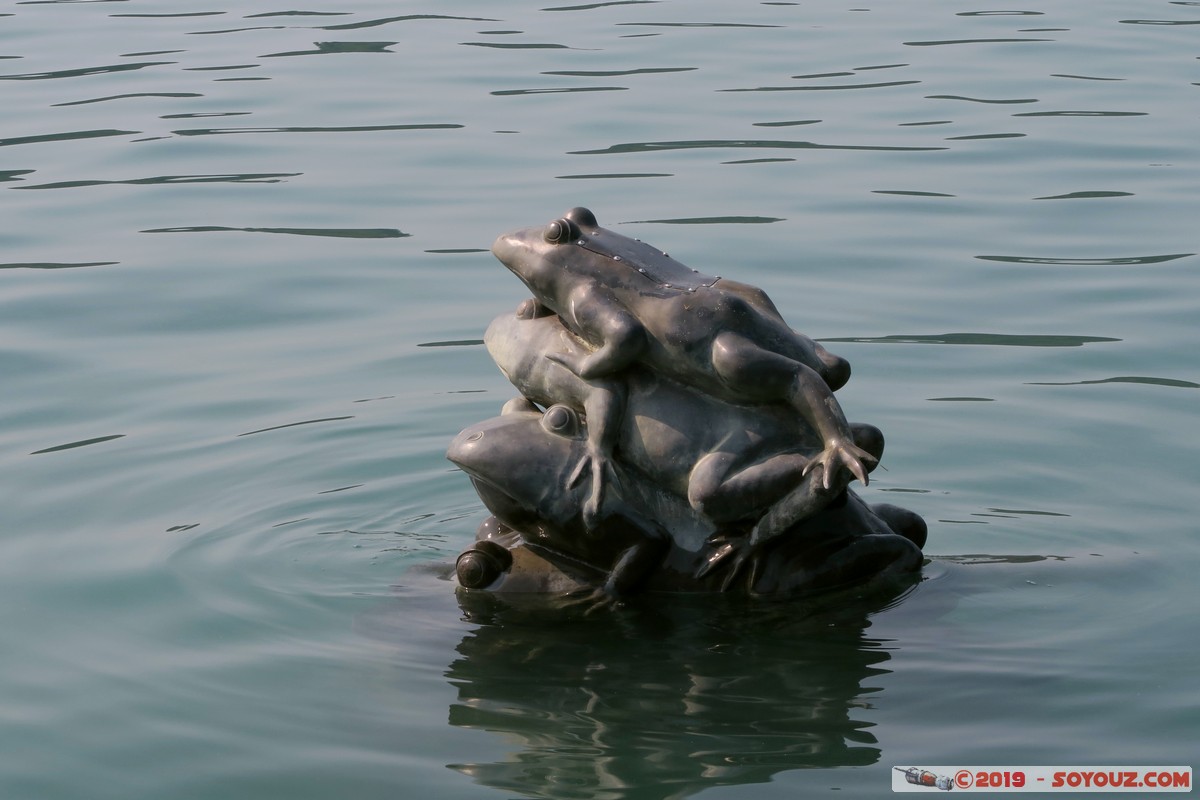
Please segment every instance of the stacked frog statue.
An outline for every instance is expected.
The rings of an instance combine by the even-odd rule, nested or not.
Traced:
[[[694,271],[655,248],[601,227],[590,210],[576,207],[555,222],[499,236],[491,250],[529,289],[534,297],[493,321],[484,337],[490,354],[520,394],[495,417],[463,430],[451,444],[447,457],[467,473],[492,516],[481,525],[474,545],[458,557],[457,576],[463,588],[508,593],[585,594],[617,599],[642,591],[740,591],[761,594],[796,594],[917,573],[927,528],[918,514],[889,505],[868,505],[847,486],[856,479],[865,485],[883,452],[883,435],[874,426],[848,423],[833,393],[849,379],[849,363],[789,327],[767,295],[753,286]]]

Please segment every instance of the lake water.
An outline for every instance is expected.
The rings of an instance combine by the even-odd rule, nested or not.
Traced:
[[[1072,0],[1015,6],[923,0],[871,4],[628,0],[585,4],[350,1],[292,8],[263,1],[29,0],[0,9],[0,377],[0,795],[6,798],[792,798],[830,791],[879,797],[897,765],[1194,764],[1200,728],[1196,423],[1198,404],[1200,2]],[[864,497],[912,507],[931,522],[923,580],[899,597],[746,604],[725,598],[666,598],[586,619],[459,602],[445,573],[486,513],[466,478],[442,458],[450,438],[514,394],[477,343],[490,318],[517,305],[524,289],[486,250],[498,233],[551,220],[573,205],[589,205],[604,225],[660,245],[689,265],[763,286],[793,325],[852,362],[856,376],[838,395],[848,416],[883,428],[889,450]]]

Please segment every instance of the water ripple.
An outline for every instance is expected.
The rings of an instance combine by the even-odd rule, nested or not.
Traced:
[[[569,46],[555,43],[512,43],[490,42],[461,42],[460,44],[464,46],[468,46],[501,49],[514,49],[518,50],[529,49],[571,49]]]
[[[121,54],[121,58],[136,57],[145,57],[171,54],[184,53],[188,51],[181,49],[174,49],[172,50],[165,50],[143,51]]]
[[[183,113],[162,115],[158,118],[165,120],[215,118],[241,116],[248,116],[254,112],[196,112],[194,113]]]
[[[974,39],[964,39],[904,42],[903,45],[917,47],[940,46],[968,44],[1016,43],[1039,42],[1052,42],[1056,40],[1041,38],[978,38]]]
[[[761,122],[752,123],[753,126],[760,127],[788,127],[815,124],[822,122],[820,119],[806,119],[804,120],[791,120],[783,121]]]
[[[1032,199],[1039,200],[1085,199],[1091,199],[1121,197],[1130,197],[1135,195],[1133,193],[1117,191],[1079,191],[1059,195],[1038,197]]]
[[[376,27],[397,22],[404,22],[420,20],[451,20],[481,22],[499,22],[500,20],[489,18],[454,16],[433,14],[415,14],[390,17],[370,20],[366,21],[323,26],[317,26],[323,30],[349,30]]]
[[[554,176],[558,179],[571,180],[610,179],[644,178],[673,177],[673,173],[591,173],[587,174],[562,175]]]
[[[922,83],[918,80],[908,80],[906,81],[898,81],[871,83],[810,86],[764,86],[749,88],[718,89],[719,92],[776,92],[799,91],[819,91],[887,88]]]
[[[279,227],[238,227],[216,226],[188,226],[142,230],[141,233],[196,233],[219,232],[243,232],[361,239],[407,238],[412,235],[393,228],[301,228]]]
[[[1101,77],[1069,74],[1052,74],[1051,77],[1065,78],[1070,79],[1095,81],[1114,82],[1123,81],[1127,79],[1121,78]]]
[[[987,104],[1026,104],[1039,102],[1034,98],[1002,99],[989,99],[955,95],[932,95],[925,98],[928,99],[937,99],[958,100],[976,103]]]
[[[82,105],[123,99],[142,98],[186,98],[203,97],[201,93],[189,92],[135,92],[82,100],[65,102],[53,104],[49,107],[62,107]]]
[[[18,190],[29,190],[75,188],[94,186],[119,185],[159,185],[205,183],[280,183],[284,178],[297,177],[304,173],[247,173],[245,174],[211,175],[170,175],[128,180],[80,180],[12,187]]]
[[[976,259],[1006,263],[1082,266],[1118,266],[1152,264],[1162,263],[1196,255],[1195,253],[1181,253],[1177,254],[1153,255],[1137,257],[1097,258],[1069,258],[1033,257],[994,255],[976,255]]]
[[[462,124],[440,123],[429,124],[408,124],[353,126],[303,126],[191,129],[176,130],[171,133],[180,136],[187,136],[272,133],[329,133],[426,130],[439,130],[464,128]],[[0,140],[0,145],[4,144],[6,140]]]
[[[224,11],[211,11],[207,12],[189,12],[167,13],[125,13],[109,14],[108,16],[115,18],[174,18],[193,17],[216,16],[228,13]]]
[[[70,78],[102,74],[141,70],[150,67],[174,64],[179,62],[167,61],[153,61],[149,62],[136,62],[52,71],[47,72],[0,75],[0,80],[40,80]]]
[[[121,263],[116,261],[96,261],[92,262],[37,262],[15,263],[0,263],[0,270],[7,269],[28,269],[47,270],[68,269],[115,265]]]
[[[310,11],[282,11],[280,12],[265,12],[247,15],[245,19],[265,18],[283,16],[346,16],[351,15],[351,12],[332,12]]]
[[[661,0],[608,0],[605,2],[600,2],[569,6],[548,7],[540,9],[541,11],[552,12],[557,12],[587,10],[611,6],[653,4],[661,3]]]
[[[545,75],[576,77],[618,77],[645,74],[655,74],[693,71],[699,69],[696,67],[668,67],[664,68],[639,68],[619,70],[577,70],[547,71],[539,73]]]
[[[489,93],[494,96],[514,96],[548,94],[573,93],[627,91],[629,87],[609,86],[600,86],[596,87],[565,87],[522,89],[498,90]]]
[[[1119,20],[1124,24],[1131,24],[1161,26],[1181,26],[1200,25],[1200,20],[1161,20],[1139,19]]]
[[[316,49],[308,50],[289,51],[265,54],[259,57],[266,58],[330,54],[363,53],[395,53],[389,48],[399,43],[395,41],[361,42],[350,42],[333,41],[329,42],[313,42]]]
[[[630,221],[624,224],[668,224],[685,225],[696,224],[701,225],[724,224],[766,224],[783,221],[783,218],[760,216],[712,216],[710,217],[697,217],[662,219],[650,219]]]
[[[764,164],[765,163],[780,163],[795,162],[797,159],[786,157],[766,157],[762,158],[738,159],[720,162],[724,165]]]
[[[314,424],[354,419],[353,415],[348,416],[342,416],[307,420],[259,429],[239,434],[239,437],[249,436],[257,434],[289,428]]]
[[[956,345],[1013,346],[1020,347],[1080,347],[1086,344],[1120,342],[1120,339],[1105,337],[1062,335],[1036,335],[972,333],[946,333],[937,335],[894,335],[875,337],[821,338],[822,342],[866,343],[873,344],[923,344]]]
[[[990,134],[979,134],[947,137],[945,141],[961,141],[984,140],[1014,138],[1022,138],[1027,136],[1027,134],[1021,133],[992,133]]]
[[[125,437],[125,434],[115,434],[66,443],[50,447],[30,453],[32,455],[45,454],[83,447],[119,439]]]
[[[198,67],[192,67],[184,68],[184,71],[191,72],[226,71],[235,70],[240,70],[260,68],[260,64],[238,64],[234,65],[222,65]]]
[[[789,149],[844,150],[913,152],[942,150],[947,149],[942,147],[928,147],[829,145],[805,141],[781,140],[683,140],[679,141],[636,142],[613,145],[607,148],[579,151],[568,151],[569,155],[589,155],[652,152],[688,149]]]
[[[634,22],[629,23],[616,23],[620,26],[640,27],[699,28],[780,28],[785,26],[779,25],[748,23],[704,22]]]
[[[0,147],[26,144],[107,137],[113,136],[134,135],[142,132],[138,131],[111,129],[98,129],[94,130],[76,131],[0,139]]]
[[[1097,111],[1096,111],[1047,111],[1043,112],[1026,112],[1013,114],[1014,117],[1125,117],[1148,116],[1146,112]]]
[[[1059,386],[1094,385],[1116,383],[1127,383],[1153,385],[1174,388],[1183,388],[1200,389],[1200,383],[1175,379],[1138,376],[1118,376],[1109,378],[1089,380],[1058,382],[1028,382],[1028,385]]]
[[[951,198],[956,195],[946,193],[922,191],[908,190],[873,190],[872,193],[878,194],[904,196],[929,197],[934,197]]]

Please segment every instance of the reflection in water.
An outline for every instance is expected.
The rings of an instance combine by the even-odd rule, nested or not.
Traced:
[[[561,608],[520,609],[488,595],[460,594],[460,603],[468,619],[480,625],[462,640],[447,673],[459,696],[448,712],[451,725],[497,732],[518,748],[503,762],[451,764],[483,785],[538,798],[685,797],[712,786],[760,783],[787,769],[872,765],[881,757],[866,712],[872,677],[885,673],[889,652],[884,643],[864,636],[869,614],[897,600],[896,589],[883,597],[823,599],[819,607],[797,603],[765,604],[719,596],[673,597],[668,608],[636,608],[591,616]]]

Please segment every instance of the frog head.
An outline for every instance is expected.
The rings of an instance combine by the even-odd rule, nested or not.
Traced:
[[[600,226],[593,212],[586,208],[576,207],[546,225],[524,228],[499,236],[492,246],[492,253],[528,287],[534,296],[552,310],[560,314],[571,290],[585,283],[641,292],[693,292],[716,283],[720,278],[702,274],[673,259],[665,251]]]
[[[527,403],[510,405],[509,412],[469,427],[456,436],[447,450],[447,458],[468,473],[486,507],[503,523],[516,530],[544,532],[548,538],[572,537],[581,534],[580,510],[584,499],[584,485],[570,486],[569,476],[585,452],[583,422],[575,411],[565,406],[552,406],[543,413]]]

